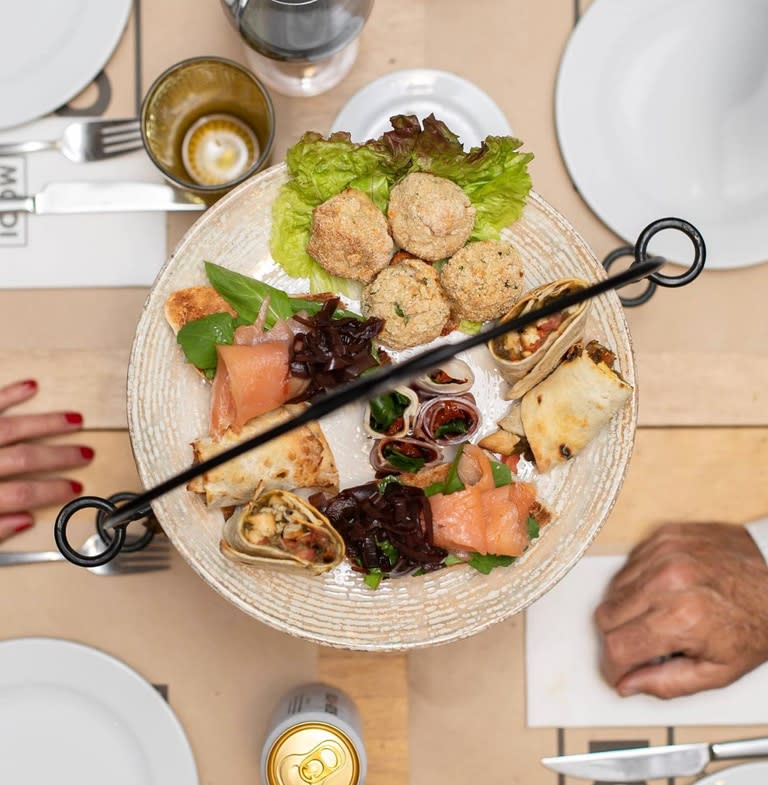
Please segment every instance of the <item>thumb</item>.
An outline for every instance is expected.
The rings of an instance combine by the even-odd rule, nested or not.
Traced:
[[[675,656],[662,663],[642,667],[632,671],[619,681],[616,686],[617,691],[622,697],[640,693],[646,693],[662,698],[673,698],[727,685],[740,675],[727,666],[690,658],[685,656]]]

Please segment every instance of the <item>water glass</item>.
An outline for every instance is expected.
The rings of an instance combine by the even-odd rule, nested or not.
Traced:
[[[290,96],[312,96],[325,92],[339,83],[350,70],[356,59],[358,48],[358,37],[373,7],[373,0],[221,0],[225,11],[244,41],[246,62],[263,82],[276,91]]]

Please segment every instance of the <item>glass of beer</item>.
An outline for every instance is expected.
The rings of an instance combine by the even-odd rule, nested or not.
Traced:
[[[221,0],[224,9],[245,42],[245,56],[249,66],[266,85],[282,94],[294,96],[313,96],[329,90],[341,81],[350,70],[357,56],[358,38],[373,6],[373,0]]]
[[[209,204],[267,165],[274,137],[274,111],[270,96],[259,80],[243,66],[226,59],[210,56],[185,60],[167,69],[152,84],[142,102],[140,121],[143,142],[149,157],[172,184],[200,196]]]

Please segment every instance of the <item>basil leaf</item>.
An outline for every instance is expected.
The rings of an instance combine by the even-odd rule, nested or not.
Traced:
[[[378,480],[377,485],[378,492],[383,494],[387,486],[393,483],[397,483],[400,484],[400,479],[393,475],[388,475]]]
[[[530,539],[535,539],[539,537],[540,531],[540,527],[538,523],[534,518],[529,516],[527,520],[527,528],[528,534]]]
[[[265,328],[270,329],[278,319],[287,319],[302,311],[311,316],[319,312],[323,306],[323,301],[292,297],[283,291],[250,277],[209,262],[205,262],[205,270],[211,284],[217,292],[239,315],[248,325],[256,320],[264,299],[269,296],[269,305],[265,320]],[[361,321],[365,320],[362,316],[338,307],[334,312],[333,318],[351,317]]]
[[[376,541],[376,544],[388,559],[391,567],[394,567],[399,558],[399,552],[393,544],[387,540]]]
[[[461,564],[466,563],[467,560],[458,556],[455,554],[450,553],[443,559],[443,564],[446,566],[451,566],[457,564]]]
[[[428,497],[439,493],[448,494],[463,490],[465,487],[458,474],[458,465],[463,452],[464,444],[462,443],[458,448],[455,456],[450,466],[444,481],[431,484],[424,489],[424,493]]]
[[[370,417],[369,424],[377,432],[385,433],[389,428],[398,418],[402,416],[411,401],[404,395],[398,392],[394,391],[382,395],[370,400],[369,404],[370,408]]]
[[[489,459],[495,487],[499,487],[511,484],[512,482],[512,474],[510,468],[505,464]]]
[[[437,438],[447,435],[452,435],[466,433],[468,429],[466,421],[462,419],[452,419],[438,426],[435,430],[434,436]]]
[[[203,371],[214,371],[217,365],[216,344],[230,344],[234,341],[235,320],[230,314],[223,312],[209,315],[187,323],[180,328],[177,335],[177,341],[181,346],[188,361]]]
[[[379,586],[382,580],[383,574],[381,570],[377,568],[372,568],[364,577],[364,581],[367,586],[373,590],[376,590]]]
[[[425,463],[425,459],[405,455],[399,451],[394,447],[388,445],[383,449],[382,454],[385,459],[395,468],[405,472],[415,472],[422,468]]]
[[[483,574],[488,575],[495,567],[507,566],[511,564],[515,561],[515,557],[500,555],[472,553],[467,563],[472,567]]]

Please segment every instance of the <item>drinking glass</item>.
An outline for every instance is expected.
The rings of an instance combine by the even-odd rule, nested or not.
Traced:
[[[358,47],[358,37],[371,11],[373,0],[221,0],[223,8],[245,42],[245,56],[250,68],[263,82],[276,91],[290,96],[313,96],[329,90],[341,81],[351,68],[356,58]]]
[[[270,96],[257,78],[238,63],[217,57],[202,56],[185,60],[170,67],[155,80],[143,100],[140,115],[140,127],[145,148],[150,158],[170,182],[183,189],[198,194],[209,204],[268,164],[274,136],[274,113]]]

